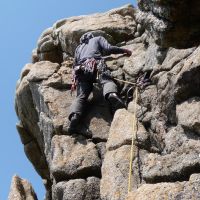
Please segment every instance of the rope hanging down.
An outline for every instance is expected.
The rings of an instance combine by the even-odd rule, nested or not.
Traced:
[[[145,74],[140,76],[137,81],[136,83],[131,82],[115,78],[113,78],[114,80],[125,83],[136,86],[135,87],[135,92],[133,93],[134,105],[134,111],[132,127],[132,140],[131,145],[130,158],[129,169],[128,186],[128,193],[130,193],[132,188],[132,179],[133,173],[132,169],[133,165],[134,149],[134,142],[136,138],[137,134],[137,127],[138,123],[137,116],[137,106],[139,89],[143,88],[147,86],[151,83],[149,78],[145,76],[148,74],[146,72]],[[135,94],[135,98],[134,100],[134,96]]]
[[[134,146],[134,141],[136,137],[137,131],[137,118],[136,113],[138,98],[138,88],[136,85],[135,91],[135,95],[134,110],[133,122],[132,131],[132,140],[131,149],[130,156],[129,171],[128,186],[128,193],[132,192],[131,191],[132,185],[132,170],[133,162],[133,158],[134,154],[133,156],[134,148],[133,150]],[[133,97],[134,99],[134,95],[133,93]]]

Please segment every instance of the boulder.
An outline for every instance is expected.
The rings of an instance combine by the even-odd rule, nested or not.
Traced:
[[[144,146],[147,146],[148,141],[149,137],[147,136],[149,136],[143,125],[139,122],[137,124],[137,129],[133,129],[134,119],[135,119],[133,114],[124,109],[122,111],[121,109],[117,111],[111,125],[110,130],[109,137],[106,146],[109,151],[114,150],[124,145],[131,145],[132,139],[133,136],[134,138],[134,142],[137,142],[138,146],[140,144]]]
[[[76,136],[72,137],[68,136],[54,136],[52,140],[51,149],[52,154],[51,156],[52,160],[50,164],[50,169],[52,173],[52,174],[56,181],[59,181],[67,179],[82,178],[86,178],[90,176],[102,177],[101,176],[101,161],[98,155],[98,152],[94,143],[87,141],[84,137],[80,136],[76,137]]]
[[[71,180],[64,182],[60,182],[54,186],[53,193],[53,199],[60,200],[64,200],[62,199],[69,200],[82,200],[80,199],[89,200],[100,200],[100,192],[99,187],[100,181],[98,178],[94,177],[89,177],[85,180],[86,179],[77,179]]]
[[[185,200],[194,199],[198,199],[200,198],[200,194],[198,188],[199,188],[200,180],[199,174],[194,174],[190,177],[189,181],[170,183],[148,184],[146,184],[142,185],[139,189],[130,193],[126,199],[127,200],[142,200],[140,199],[147,200],[155,200],[164,199],[171,200],[178,199]]]
[[[166,2],[165,0],[157,1],[142,0],[138,0],[138,5],[139,9],[136,13],[136,19],[141,25],[145,27],[152,36],[157,44],[166,47],[186,48],[197,45],[200,41],[200,37],[198,33],[200,28],[200,26],[198,22],[200,18],[200,5],[199,1],[194,0],[190,1],[185,0],[181,2],[180,1]]]
[[[199,97],[189,99],[185,102],[184,102],[176,107],[177,116],[178,122],[184,129],[190,130],[195,132],[198,134],[200,134],[200,99]]]
[[[79,42],[81,35],[89,31],[93,31],[95,36],[100,35],[105,37],[112,43],[119,43],[124,41],[128,41],[136,31],[137,25],[134,19],[134,15],[135,9],[132,5],[127,5],[120,8],[109,11],[103,14],[99,14],[87,15],[62,19],[54,23],[53,27],[48,29],[43,32],[39,39],[38,44],[38,57],[40,61],[44,60],[48,60],[54,62],[60,63],[64,61],[63,51],[68,56],[73,56],[74,51]]]
[[[19,176],[15,175],[16,176],[13,176],[10,189],[8,200],[36,200],[38,199],[33,189],[31,184],[26,180],[25,179],[21,179]]]

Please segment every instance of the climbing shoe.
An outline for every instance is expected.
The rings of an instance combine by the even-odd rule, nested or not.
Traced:
[[[76,128],[79,123],[81,116],[80,118],[80,114],[74,113],[71,118],[70,120],[70,124],[69,127],[72,128]]]
[[[64,131],[70,134],[75,133],[77,130],[78,125],[80,121],[80,115],[76,113],[73,113],[70,119],[70,121],[67,127],[63,129],[65,130]]]
[[[87,138],[92,138],[92,132],[88,129],[78,128],[80,127],[75,128],[67,127],[66,131],[64,130],[68,135],[77,134],[82,135]]]
[[[92,132],[87,128],[85,128],[81,127],[80,122],[80,120],[81,116],[79,114],[75,113],[71,116],[70,121],[67,127],[63,127],[63,131],[67,134],[69,135],[76,134],[80,134],[86,137],[87,138],[91,138],[92,136]]]
[[[116,93],[110,93],[108,97],[108,102],[110,103],[111,109],[111,113],[114,114],[118,108],[119,109],[126,108],[126,107],[123,101],[118,97]]]

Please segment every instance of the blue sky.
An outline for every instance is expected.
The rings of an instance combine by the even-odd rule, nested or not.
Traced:
[[[12,176],[15,174],[30,181],[32,184],[37,194],[39,200],[42,200],[44,196],[44,189],[41,179],[35,171],[31,164],[26,157],[22,145],[15,127],[15,125],[18,121],[14,108],[14,98],[16,82],[19,77],[22,67],[27,63],[31,61],[31,51],[35,48],[37,40],[43,30],[53,25],[53,23],[59,19],[65,18],[67,17],[106,11],[123,5],[129,3],[136,5],[135,0],[19,0],[0,0],[0,70],[1,74],[0,81],[0,127],[1,132],[0,145],[0,200],[5,200],[7,199]]]

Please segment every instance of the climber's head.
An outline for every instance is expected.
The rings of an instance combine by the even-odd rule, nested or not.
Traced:
[[[84,34],[83,34],[80,39],[80,40],[81,45],[83,43],[88,43],[89,40],[95,36],[91,33],[93,32],[88,32]]]

